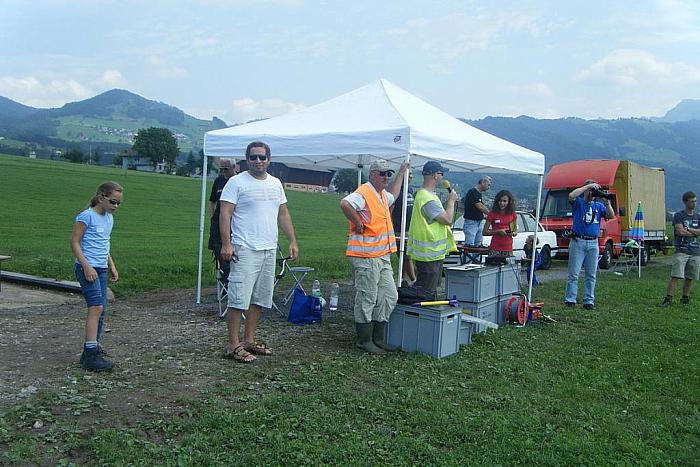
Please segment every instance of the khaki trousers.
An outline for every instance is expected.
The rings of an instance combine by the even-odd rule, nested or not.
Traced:
[[[353,272],[353,277],[355,290],[354,319],[356,323],[368,323],[372,321],[386,322],[396,305],[398,298],[397,289],[393,277],[393,272],[389,255],[376,258],[369,258],[349,257]]]

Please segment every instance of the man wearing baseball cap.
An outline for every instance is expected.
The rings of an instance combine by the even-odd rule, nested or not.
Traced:
[[[422,188],[415,193],[414,204],[409,232],[407,252],[416,263],[417,278],[414,285],[428,292],[435,292],[439,285],[442,272],[442,264],[446,255],[457,250],[455,241],[451,229],[455,211],[455,207],[458,196],[454,190],[449,191],[446,207],[443,206],[435,191],[437,185],[442,179],[447,170],[437,161],[427,161],[424,166],[422,172],[424,178]]]
[[[385,342],[384,338],[389,317],[397,302],[398,296],[391,264],[391,254],[397,251],[390,209],[400,189],[408,164],[402,164],[390,192],[386,190],[389,180],[395,171],[390,169],[387,161],[380,159],[371,163],[369,170],[369,182],[363,184],[354,192],[343,198],[340,204],[341,209],[349,222],[349,229],[346,253],[352,266],[355,291],[354,312],[357,334],[357,347],[374,354],[382,354],[396,349]]]

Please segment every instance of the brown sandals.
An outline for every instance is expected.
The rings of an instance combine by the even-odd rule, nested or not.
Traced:
[[[224,355],[224,358],[234,360],[240,363],[253,363],[256,359],[255,355],[249,352],[242,344],[238,344],[232,351],[228,349]]]
[[[273,355],[272,349],[263,343],[253,342],[251,343],[246,343],[242,344],[247,352],[256,355],[265,356],[269,356]]]

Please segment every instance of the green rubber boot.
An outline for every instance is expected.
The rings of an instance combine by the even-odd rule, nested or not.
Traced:
[[[376,346],[373,342],[372,337],[372,333],[373,323],[356,323],[357,339],[356,346],[361,349],[373,354],[380,355],[387,353],[382,349]]]
[[[386,330],[388,322],[383,322],[373,321],[373,343],[378,347],[388,352],[393,352],[398,350],[398,347],[394,346],[390,346],[385,340]]]

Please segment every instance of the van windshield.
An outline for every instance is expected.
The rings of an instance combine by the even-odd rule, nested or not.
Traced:
[[[569,191],[549,191],[546,197],[542,211],[542,217],[572,217],[572,207],[568,200]]]

